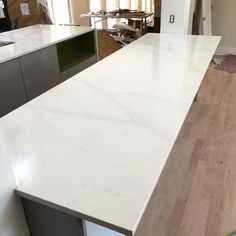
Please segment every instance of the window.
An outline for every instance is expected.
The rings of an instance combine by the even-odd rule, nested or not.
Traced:
[[[143,10],[147,12],[153,12],[154,10],[154,0],[142,0],[142,10]]]
[[[100,11],[102,8],[101,0],[90,0],[89,7],[90,5],[90,11],[92,12],[96,11]],[[91,24],[92,26],[96,26],[96,28],[102,28],[102,21],[100,21],[99,20],[101,19],[97,18],[91,18]],[[97,22],[98,21],[99,21],[99,22],[95,24],[95,22]]]
[[[153,0],[90,0],[90,11],[100,11],[98,10],[112,11],[116,10],[119,8],[124,9],[139,10],[143,10],[148,12],[152,12],[153,10]],[[116,22],[120,20],[121,19],[108,19],[108,21],[104,23],[105,22],[101,23],[103,22],[96,23],[96,28],[102,28],[102,26],[104,27],[111,28]],[[92,24],[95,24],[93,23],[97,21],[100,19],[96,19],[92,21]]]
[[[126,0],[120,0],[120,8],[123,9],[128,9],[129,7],[128,1]]]
[[[49,0],[48,3],[48,4],[50,15],[54,24],[66,24],[71,23],[70,7],[69,2],[68,0],[59,0],[61,1],[55,0]]]
[[[118,5],[116,0],[106,0],[106,11],[113,11],[117,9],[118,9]],[[107,23],[108,29],[111,29],[112,28],[115,23],[116,25],[117,19],[109,19]]]
[[[137,0],[131,0],[131,10],[140,10],[139,1]]]

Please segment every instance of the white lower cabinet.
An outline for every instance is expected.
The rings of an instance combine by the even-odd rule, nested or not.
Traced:
[[[90,222],[88,221],[84,221],[84,224],[83,224],[85,228],[85,236],[125,236],[125,235],[112,230],[106,228]]]

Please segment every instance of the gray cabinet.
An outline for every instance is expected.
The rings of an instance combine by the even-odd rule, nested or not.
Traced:
[[[85,236],[83,229],[82,220],[76,217],[59,211],[41,204],[32,201],[22,197],[22,201],[29,228],[30,230],[31,236]]]
[[[96,31],[92,31],[76,37],[59,43],[57,45],[57,49],[58,59],[61,76],[62,81],[66,80],[87,68],[97,62],[97,52],[96,35]]]
[[[17,59],[6,62],[0,64],[0,117],[17,108],[25,103],[26,103],[26,99],[25,90],[21,74],[21,71],[18,58]]]
[[[4,115],[45,92],[97,62],[97,55],[96,32],[92,31],[64,41],[63,41],[51,46],[38,50],[15,59],[4,63],[0,63],[0,117]]]
[[[70,78],[80,72],[84,70],[97,62],[97,57],[98,56],[94,55],[82,62],[81,62],[78,64],[69,69],[68,69],[65,71],[61,73],[61,77],[62,81],[66,80]]]
[[[32,53],[28,54],[24,56],[20,57],[20,61],[22,73],[26,89],[27,96],[28,100],[30,100],[36,97],[50,89],[60,83],[60,74],[58,61],[57,54],[56,46],[54,45]]]

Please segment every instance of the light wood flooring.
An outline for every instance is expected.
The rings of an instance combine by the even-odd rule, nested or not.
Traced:
[[[236,74],[232,74],[225,72],[215,70],[212,64],[209,69],[199,92],[198,101],[194,102],[175,145],[148,207],[135,236],[225,236],[236,230]]]

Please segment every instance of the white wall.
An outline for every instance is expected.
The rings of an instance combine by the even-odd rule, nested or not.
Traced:
[[[227,54],[231,53],[236,54],[236,0],[212,0],[212,31],[213,35],[221,35],[222,39],[220,43],[219,54]]]
[[[19,200],[14,193],[14,190],[16,186],[15,180],[12,168],[11,169],[11,164],[8,158],[3,155],[0,149],[0,236],[29,236],[29,234],[25,218],[21,204]],[[0,138],[0,142],[5,143]]]
[[[189,15],[189,21],[186,27],[188,27],[188,33],[190,34],[192,33],[193,19],[193,15],[196,9],[196,6],[197,0],[192,0],[191,2],[190,0],[190,4],[189,8],[190,6]]]
[[[176,1],[170,0],[164,0],[162,1],[161,20],[161,32],[166,33],[179,33],[181,34],[186,33],[185,26],[185,5],[187,0],[180,0]],[[169,19],[170,15],[175,15],[175,23],[169,23]]]
[[[191,34],[192,28],[192,18],[194,10],[195,10],[196,0],[175,0],[177,1],[169,0],[164,0],[162,1],[161,20],[161,32],[166,33],[190,34]],[[175,22],[173,23],[169,23],[169,19],[170,15],[175,15]]]

